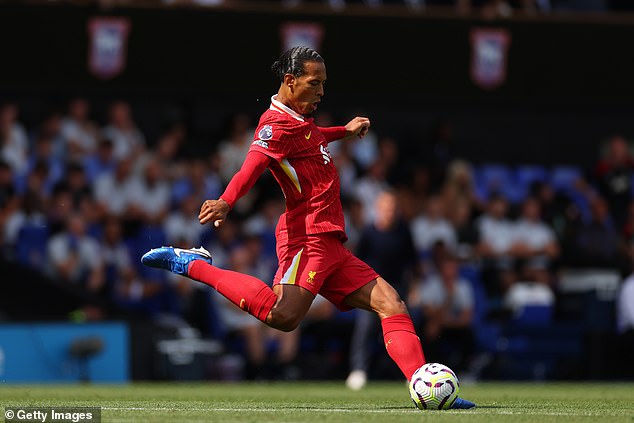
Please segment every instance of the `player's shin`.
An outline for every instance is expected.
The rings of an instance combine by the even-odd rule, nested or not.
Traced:
[[[415,371],[426,362],[419,337],[417,336],[410,316],[406,314],[399,314],[384,318],[381,321],[386,349],[389,355],[394,361],[409,381]]]
[[[204,283],[215,289],[234,304],[265,323],[270,311],[277,301],[277,297],[269,286],[262,281],[254,277],[240,273],[232,271],[220,269],[203,261],[198,260],[192,262],[189,268],[188,273],[191,278]]]

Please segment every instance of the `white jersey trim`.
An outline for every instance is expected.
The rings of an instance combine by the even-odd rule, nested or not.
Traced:
[[[271,97],[271,104],[269,108],[270,110],[274,110],[279,112],[283,112],[288,114],[298,121],[304,122],[304,117],[288,107],[282,103],[276,100],[277,94],[276,94]]]

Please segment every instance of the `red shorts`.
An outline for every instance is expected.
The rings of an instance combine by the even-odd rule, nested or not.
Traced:
[[[345,297],[380,276],[371,267],[356,257],[347,249],[343,245],[339,235],[331,233],[317,235],[310,235],[304,238],[282,242],[278,238],[277,252],[279,267],[274,278],[274,285],[281,284],[286,284],[299,286],[308,290],[314,295],[320,294],[330,301],[339,309],[343,311],[352,309],[343,302]]]

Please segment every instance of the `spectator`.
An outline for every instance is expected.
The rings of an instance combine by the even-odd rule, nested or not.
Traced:
[[[401,186],[406,178],[403,174],[403,170],[401,166],[399,166],[399,146],[396,140],[390,137],[381,137],[378,142],[378,155],[385,164],[386,166],[386,180],[390,186]]]
[[[420,165],[416,165],[407,172],[410,174],[408,178],[410,182],[401,190],[401,207],[404,218],[408,221],[412,220],[418,215],[424,211],[427,198],[430,194],[430,180],[429,171],[427,167]]]
[[[115,311],[142,318],[156,318],[160,313],[175,314],[179,311],[176,292],[164,279],[156,278],[151,275],[139,273],[134,265],[137,259],[131,260],[131,252],[124,237],[124,222],[117,216],[106,216],[103,222],[103,232],[99,246],[99,252],[104,264],[104,287],[100,295],[109,300],[110,305]]]
[[[58,184],[70,193],[72,200],[73,208],[78,210],[83,206],[85,202],[92,202],[93,198],[93,189],[87,178],[83,166],[79,163],[71,162],[66,166],[66,170],[64,178]]]
[[[334,162],[340,176],[340,180],[342,197],[346,199],[353,197],[355,185],[358,177],[358,171],[351,154],[350,144],[347,142],[342,142],[336,141],[329,144],[329,146]],[[333,150],[332,146],[337,146]]]
[[[555,296],[551,287],[553,282],[550,273],[542,266],[529,261],[522,264],[520,268],[518,280],[512,285],[506,293],[503,300],[505,307],[517,316],[525,306],[554,306],[555,300]]]
[[[634,263],[634,198],[629,204],[627,217],[621,233],[621,244],[620,249],[630,262]]]
[[[622,282],[617,299],[617,326],[620,342],[620,355],[623,359],[619,367],[621,376],[628,380],[634,379],[634,364],[631,359],[634,354],[634,273],[632,273]]]
[[[101,139],[98,143],[95,151],[84,158],[83,162],[87,177],[91,184],[94,184],[98,178],[105,174],[114,174],[118,162],[114,156],[114,147],[112,141],[109,139]]]
[[[408,225],[400,219],[396,194],[391,191],[384,191],[377,197],[374,207],[376,211],[374,223],[366,226],[361,235],[356,253],[359,258],[369,264],[385,279],[389,280],[402,298],[406,298],[409,290],[409,279],[415,270],[417,258],[416,252]],[[370,346],[380,338],[380,323],[374,314],[364,310],[357,310],[351,342],[350,355],[350,365],[351,371],[346,381],[346,386],[353,390],[359,390],[365,386],[370,365],[370,359],[369,352],[373,350]]]
[[[100,215],[111,215],[119,217],[125,217],[129,202],[129,197],[128,193],[131,182],[133,161],[131,158],[124,158],[118,162],[113,174],[109,173],[104,173],[97,178],[95,182],[95,198]]]
[[[474,182],[473,170],[470,164],[463,160],[454,160],[449,163],[447,171],[447,177],[441,189],[443,200],[448,210],[452,210],[458,203],[466,202],[472,206],[477,211],[483,210],[484,206],[481,202],[476,193]]]
[[[250,118],[245,114],[237,114],[231,120],[231,124],[227,138],[220,141],[218,152],[220,160],[220,176],[224,184],[228,183],[232,177],[240,168],[253,139],[254,129],[251,124]]]
[[[41,135],[36,139],[34,148],[29,155],[24,172],[16,175],[16,183],[19,189],[22,193],[26,188],[27,182],[30,175],[35,172],[37,167],[41,167],[37,170],[41,172],[45,177],[43,189],[46,195],[50,195],[54,185],[60,181],[64,176],[65,170],[65,165],[63,161],[54,154],[52,140],[48,137]],[[45,164],[45,173],[42,165]]]
[[[164,230],[166,234],[169,245],[183,245],[188,246],[197,245],[201,245],[203,232],[208,229],[200,224],[197,217],[200,204],[198,197],[194,195],[189,195],[181,200],[177,209],[169,213],[163,224]]]
[[[49,197],[44,195],[44,186],[45,172],[40,172],[37,165],[33,172],[28,175],[26,187],[20,196],[20,207],[11,216],[6,224],[5,231],[6,241],[13,244],[17,243],[20,230],[25,227],[37,227],[42,228],[47,226],[47,221],[48,203]]]
[[[12,103],[8,103],[0,107],[0,158],[11,166],[14,173],[18,174],[24,171],[27,163],[28,149],[29,148],[27,134],[22,124],[18,122],[18,106]]]
[[[65,146],[71,160],[81,161],[87,156],[93,154],[97,148],[98,134],[98,128],[95,122],[90,119],[90,103],[84,98],[80,97],[76,97],[69,102],[67,114],[61,121],[61,134],[65,141]]]
[[[124,101],[117,101],[111,104],[108,114],[108,123],[102,130],[102,137],[109,139],[113,142],[114,150],[114,156],[119,160],[127,157],[134,160],[145,150],[146,144],[144,136],[137,126],[133,119],[129,104]]]
[[[439,241],[443,242],[449,249],[454,250],[457,244],[455,229],[445,217],[445,209],[443,199],[438,195],[431,195],[427,200],[424,213],[414,218],[410,225],[412,234],[417,251],[424,261],[428,260],[430,256],[432,246]]]
[[[54,189],[45,209],[47,224],[52,235],[63,230],[67,227],[67,219],[69,215],[79,212],[74,207],[73,199],[71,193],[64,184],[57,184]]]
[[[356,253],[361,235],[361,234],[366,225],[365,224],[363,210],[363,203],[355,198],[350,198],[343,201],[343,205],[345,225],[348,238],[346,242],[346,248]]]
[[[47,253],[50,273],[53,277],[71,282],[80,285],[88,291],[95,293],[100,292],[104,286],[104,272],[102,256],[100,253],[97,241],[87,235],[85,219],[79,213],[68,213],[65,218],[66,225],[65,230],[52,237],[49,241],[47,247]]]
[[[554,232],[541,218],[540,205],[536,198],[528,197],[523,201],[521,215],[517,221],[513,223],[513,242],[510,248],[511,255],[517,259],[530,262],[529,268],[535,268],[550,269],[555,259],[559,256],[560,248]]]
[[[66,144],[66,141],[62,133],[62,115],[60,111],[56,109],[51,109],[45,116],[39,127],[35,133],[35,138],[46,138],[50,140],[52,153],[59,161],[65,161],[69,157]]]
[[[363,177],[359,178],[354,188],[354,197],[363,204],[364,224],[371,224],[374,220],[374,205],[380,193],[390,187],[386,180],[387,165],[383,160],[379,158],[373,164],[369,166],[368,171]]]
[[[179,204],[185,197],[194,196],[201,204],[205,199],[216,198],[221,194],[222,183],[219,177],[203,159],[195,158],[188,161],[186,167],[186,174],[182,177],[176,180],[172,185],[171,199],[174,204]]]
[[[600,193],[607,203],[615,226],[620,230],[624,225],[628,207],[632,193],[632,179],[634,175],[634,158],[630,153],[628,143],[624,137],[616,135],[608,141],[605,154],[597,163],[594,170],[594,177]]]
[[[372,172],[371,168],[377,161],[381,159],[379,155],[378,141],[378,137],[374,130],[375,129],[370,129],[363,139],[364,140],[356,139],[348,141],[349,146],[353,159],[362,172]],[[365,116],[366,114],[362,113],[358,113],[357,116]]]
[[[449,210],[449,220],[455,232],[456,242],[455,252],[461,260],[471,260],[474,255],[474,249],[479,241],[479,236],[478,231],[472,219],[472,204],[464,199],[463,201],[456,201]]]
[[[152,158],[147,163],[142,175],[133,175],[128,186],[126,191],[128,208],[128,217],[135,221],[151,225],[159,225],[167,215],[170,205],[170,189],[168,183],[165,178],[159,163],[156,159]]]
[[[498,194],[490,197],[488,201],[486,210],[475,222],[478,233],[479,242],[475,251],[477,256],[482,258],[482,274],[488,294],[497,297],[502,296],[513,283],[515,276],[513,270],[514,263],[511,255],[511,247],[514,241],[513,236],[513,226],[507,216],[508,210],[508,203],[504,197]]]
[[[144,152],[138,159],[135,166],[135,171],[139,171],[145,168],[148,162],[153,159],[157,161],[163,170],[165,178],[172,181],[182,176],[186,171],[186,165],[180,158],[181,151],[186,139],[186,131],[185,126],[179,123],[175,123],[161,133],[153,150]]]
[[[108,216],[103,222],[103,232],[99,246],[99,254],[103,261],[105,282],[104,295],[111,300],[115,298],[121,292],[118,292],[120,281],[126,278],[131,269],[132,265],[130,257],[130,252],[124,241],[121,221],[116,216]]]
[[[596,197],[591,203],[591,219],[587,222],[582,222],[576,235],[576,243],[574,253],[570,255],[574,260],[568,264],[585,267],[619,267],[622,263],[619,253],[620,241],[620,234],[617,230],[609,214],[607,202],[602,197]]]
[[[0,161],[0,250],[3,254],[8,247],[12,246],[16,241],[19,222],[15,221],[19,214],[20,200],[15,190],[13,183],[13,174],[10,166],[7,162]]]
[[[413,289],[409,301],[410,306],[414,309],[418,308],[422,313],[419,332],[425,341],[426,350],[426,357],[429,362],[442,362],[458,372],[467,370],[469,364],[475,349],[473,322],[475,301],[473,292],[470,282],[459,276],[459,264],[456,258],[451,254],[446,254],[439,259],[439,272],[426,278]]]

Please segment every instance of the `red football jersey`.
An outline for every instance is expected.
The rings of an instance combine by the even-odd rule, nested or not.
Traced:
[[[268,110],[262,114],[250,150],[262,153],[273,159],[269,168],[280,186],[286,199],[286,211],[281,215],[277,228],[277,235],[282,239],[291,239],[302,236],[330,232],[337,232],[345,239],[345,230],[344,217],[340,197],[340,184],[338,174],[327,146],[328,141],[311,119],[307,119],[276,100],[274,95]]]

